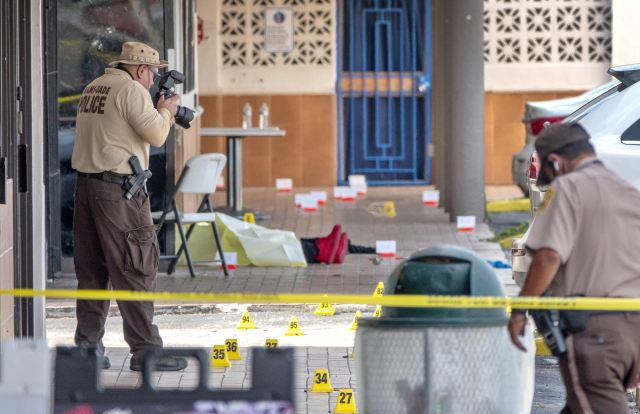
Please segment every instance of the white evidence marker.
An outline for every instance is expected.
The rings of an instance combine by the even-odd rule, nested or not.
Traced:
[[[367,192],[367,185],[365,184],[352,184],[354,185],[350,185],[350,188],[356,191],[357,196],[365,196]]]
[[[306,194],[295,194],[295,203],[298,208],[301,208],[302,206],[302,202]]]
[[[439,201],[439,197],[440,193],[438,189],[434,191],[423,191],[423,204],[426,205],[438,205]]]
[[[324,205],[326,204],[327,196],[327,192],[325,191],[311,191],[310,195],[316,198],[318,205]]]
[[[292,190],[292,179],[288,178],[283,178],[285,179],[276,179],[276,187],[279,192],[291,192]]]
[[[474,216],[457,216],[457,226],[459,231],[474,231],[476,222],[476,217]]]
[[[302,199],[302,204],[301,202],[302,209],[306,212],[313,212],[317,211],[318,201],[315,196],[306,193]]]
[[[237,252],[224,252],[224,256],[228,270],[232,270],[237,268]],[[217,251],[215,260],[220,260],[220,255]],[[222,265],[221,264],[220,269],[222,269]]]
[[[381,257],[395,257],[396,253],[396,241],[394,240],[392,241],[376,241],[376,253]]]
[[[340,200],[342,200],[343,187],[335,186],[337,187],[333,187],[334,191],[334,198]]]
[[[219,190],[224,188],[224,178],[221,176],[220,176],[216,185],[216,190]]]
[[[342,196],[341,200],[344,201],[350,202],[355,201],[355,200],[357,196],[357,191],[352,188],[348,187],[344,187],[342,190]]]

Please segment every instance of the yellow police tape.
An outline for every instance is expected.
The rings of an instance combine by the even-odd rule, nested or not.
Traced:
[[[640,309],[640,299],[632,298],[597,298],[575,297],[568,298],[550,297],[486,297],[407,295],[394,295],[376,296],[361,295],[287,294],[241,294],[149,292],[93,290],[64,290],[0,289],[0,295],[12,295],[18,297],[41,297],[104,300],[145,301],[164,301],[226,303],[282,304],[295,303],[316,304],[323,301],[335,304],[355,304],[378,305],[398,307],[408,307],[501,308],[509,307],[531,309],[602,310],[635,311]]]

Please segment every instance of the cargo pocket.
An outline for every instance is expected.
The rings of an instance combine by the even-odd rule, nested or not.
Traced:
[[[151,276],[158,270],[159,256],[159,248],[157,236],[155,231],[156,227],[154,224],[133,229],[125,232],[126,247],[125,262],[125,271],[129,272],[133,272],[143,276]]]

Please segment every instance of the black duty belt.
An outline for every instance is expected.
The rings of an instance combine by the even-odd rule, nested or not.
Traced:
[[[105,181],[118,184],[122,186],[125,182],[131,175],[120,174],[112,172],[92,173],[86,173],[78,172],[78,176],[80,177]]]

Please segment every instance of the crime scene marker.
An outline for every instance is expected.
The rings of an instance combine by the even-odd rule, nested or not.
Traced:
[[[439,202],[439,190],[434,190],[436,191],[423,191],[423,204],[426,205],[435,205],[437,206]]]
[[[352,352],[349,356],[349,358],[354,359],[355,357],[355,344],[352,350]]]
[[[352,389],[342,389],[339,391],[337,404],[335,409],[333,412],[337,414],[353,414],[357,413],[356,407]]]
[[[303,335],[303,332],[302,332],[298,323],[295,317],[292,317],[288,325],[288,328],[285,334],[285,336],[294,336]]]
[[[356,200],[357,194],[356,190],[353,189],[349,187],[343,187],[341,193],[342,191],[342,196],[341,200],[347,202],[352,202]]]
[[[237,325],[237,329],[255,329],[256,327],[249,314],[248,310],[245,310],[245,311],[238,326]]]
[[[358,326],[358,321],[362,316],[360,310],[358,310],[355,315],[351,325],[349,329],[352,330],[356,330]]]
[[[216,185],[216,189],[219,190],[223,189],[224,187],[225,182],[224,181],[224,177],[222,176],[220,176]]]
[[[310,391],[313,392],[326,392],[330,393],[334,391],[330,383],[330,379],[328,370],[324,369],[316,370],[313,379],[313,385]]]
[[[371,296],[375,297],[382,296],[384,293],[384,284],[383,282],[379,282],[373,295]]]
[[[302,199],[301,203],[302,209],[306,212],[313,212],[317,211],[318,201],[315,196],[314,196],[310,194],[306,194]]]
[[[317,204],[319,205],[326,205],[327,195],[326,191],[312,191],[311,190],[310,195],[317,199]]]
[[[457,216],[457,226],[459,231],[461,232],[470,231],[474,231],[475,226],[476,222],[476,217],[474,216]]]
[[[229,359],[224,345],[215,345],[213,349],[210,366],[214,367],[218,366],[225,367],[229,367],[230,365]]]
[[[226,339],[225,344],[228,357],[229,360],[242,360],[242,358],[240,354],[239,355],[238,343],[236,339]]]
[[[285,179],[276,179],[276,187],[279,192],[291,192],[292,190],[292,179],[288,178],[283,178]]]
[[[315,315],[333,315],[335,314],[335,310],[331,305],[330,303],[323,299],[323,301],[319,304],[317,308],[314,312]],[[328,295],[324,295],[325,298]]]
[[[244,221],[252,224],[256,224],[255,221],[254,213],[245,213],[244,216]]]
[[[377,306],[374,312],[373,317],[380,317],[381,315],[381,305],[377,305]]]
[[[298,208],[301,208],[302,206],[302,201],[306,194],[295,194],[294,199],[295,199],[295,203]]]
[[[350,187],[352,190],[356,192],[356,196],[366,196],[367,190],[367,185],[365,184],[354,184],[350,185]]]
[[[381,257],[386,257],[391,258],[395,257],[396,253],[396,241],[394,240],[392,241],[376,241],[376,253]]]
[[[227,269],[232,270],[236,269],[237,267],[237,252],[224,252],[225,262],[226,260]],[[215,260],[220,260],[220,256],[218,251],[217,251]],[[220,265],[220,269],[223,269],[222,265]]]
[[[340,200],[342,200],[342,191],[343,187],[342,187],[337,186],[333,187],[334,194],[334,198]]]
[[[265,344],[265,348],[278,348],[278,340],[276,339],[267,339]]]
[[[383,214],[384,216],[392,218],[396,216],[395,206],[393,201],[388,201],[384,203]]]

